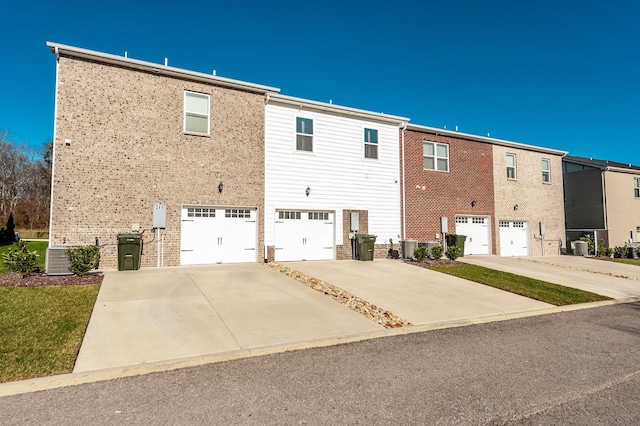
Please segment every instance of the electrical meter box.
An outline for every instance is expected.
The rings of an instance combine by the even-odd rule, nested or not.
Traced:
[[[164,229],[166,226],[166,205],[162,204],[155,204],[153,212],[153,228],[160,228]]]

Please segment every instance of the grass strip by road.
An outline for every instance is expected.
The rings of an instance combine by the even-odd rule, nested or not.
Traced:
[[[617,263],[629,264],[631,265],[640,266],[640,259],[617,258],[614,258],[613,261]]]
[[[447,264],[430,266],[429,269],[444,273],[486,285],[554,305],[558,306],[607,300],[611,298],[580,290],[505,272],[495,270],[471,264]]]
[[[38,252],[38,266],[40,269],[40,271],[44,271],[45,267],[46,250],[48,246],[48,241],[31,241],[27,243],[29,250]],[[2,255],[11,249],[16,249],[18,246],[14,243],[12,244],[0,246],[0,274],[10,272],[6,267]]]
[[[0,288],[0,383],[72,372],[73,368],[99,289],[100,285],[82,285],[78,286],[51,286],[26,288],[10,287]]]

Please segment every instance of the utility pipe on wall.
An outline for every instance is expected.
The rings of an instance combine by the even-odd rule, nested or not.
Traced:
[[[402,239],[405,240],[406,238],[406,197],[405,190],[406,186],[405,177],[405,130],[407,127],[407,123],[403,122],[401,125],[401,135],[402,157],[402,206],[403,211],[402,220]]]

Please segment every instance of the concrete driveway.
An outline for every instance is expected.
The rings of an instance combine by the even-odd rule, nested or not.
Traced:
[[[146,268],[136,271],[107,271],[90,320],[73,373],[115,368],[125,368],[151,363],[185,361],[200,357],[219,356],[237,357],[276,349],[301,347],[385,335],[389,330],[295,280],[259,264],[227,264],[194,267]],[[348,261],[286,262],[286,266],[328,282],[396,314],[418,326],[431,326],[499,317],[551,308],[551,305],[393,260],[366,262]]]
[[[576,288],[617,299],[621,299],[640,296],[640,267],[636,266],[575,256],[514,257],[484,256],[464,256],[460,261],[520,275],[570,287]]]
[[[551,308],[551,305],[483,285],[408,264],[399,260],[377,259],[373,261],[354,261],[350,260],[332,261],[286,262],[286,266],[327,282],[350,292],[411,322],[415,325],[429,325],[503,315],[508,315]]]
[[[280,273],[271,270],[260,264],[230,264],[198,267],[146,268],[136,271],[107,271],[104,278],[73,373],[219,354],[233,354],[333,338],[338,339],[358,335],[384,331],[383,327],[344,306]]]

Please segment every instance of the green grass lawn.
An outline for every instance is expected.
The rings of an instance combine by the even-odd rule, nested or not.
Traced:
[[[513,274],[468,264],[432,265],[429,269],[466,279],[537,300],[558,306],[573,304],[607,300],[611,298],[580,290],[562,286]]]
[[[39,254],[38,260],[38,264],[40,271],[44,272],[45,264],[46,250],[48,246],[48,242],[44,241],[31,241],[26,243],[31,251],[35,250]],[[14,244],[0,246],[0,273],[8,273],[9,271],[4,264],[4,260],[2,256],[5,253],[10,249],[16,249],[18,245]]]
[[[73,368],[99,289],[99,285],[37,287],[29,288],[6,287],[0,288],[0,382],[19,380],[71,372]]]
[[[613,261],[618,263],[629,264],[633,265],[640,266],[640,259],[636,259],[620,258],[614,258]]]

